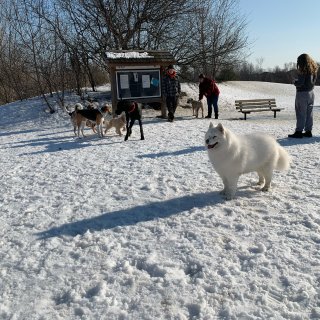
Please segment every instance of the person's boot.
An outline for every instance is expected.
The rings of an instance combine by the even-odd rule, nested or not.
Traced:
[[[293,134],[289,134],[288,137],[291,138],[303,138],[303,136],[302,131],[295,131],[295,133]]]
[[[205,118],[211,118],[211,114],[207,114],[209,115],[205,116]]]
[[[215,113],[215,119],[218,119],[218,113]]]
[[[305,137],[312,137],[312,132],[310,131],[305,131],[302,135]]]

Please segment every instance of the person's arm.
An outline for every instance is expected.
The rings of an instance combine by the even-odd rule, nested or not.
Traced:
[[[177,80],[178,82],[178,93],[180,96],[181,92],[181,85],[179,80]]]
[[[199,84],[199,101],[202,100],[203,96],[203,92],[201,84]]]
[[[303,87],[305,84],[306,80],[306,76],[302,74],[299,74],[297,79],[294,81],[294,85],[298,88]]]
[[[162,94],[165,98],[167,95],[167,82],[165,77],[163,78],[162,87]]]

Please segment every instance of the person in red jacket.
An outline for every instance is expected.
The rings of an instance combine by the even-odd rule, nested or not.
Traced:
[[[206,78],[203,74],[199,74],[199,100],[203,100],[202,99],[204,95],[207,99],[208,111],[208,115],[204,118],[211,118],[212,114],[212,107],[214,108],[215,118],[216,119],[218,119],[218,112],[219,114],[218,105],[218,100],[220,91],[215,81],[207,77]]]

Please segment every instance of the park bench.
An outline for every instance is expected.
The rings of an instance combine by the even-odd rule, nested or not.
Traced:
[[[255,112],[270,111],[274,112],[274,118],[276,118],[276,113],[279,112],[285,108],[283,108],[277,107],[275,99],[253,99],[249,100],[237,100],[235,101],[236,109],[244,114],[244,120],[246,120],[246,115]]]

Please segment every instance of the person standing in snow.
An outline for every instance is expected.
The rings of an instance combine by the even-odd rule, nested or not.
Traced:
[[[212,114],[212,107],[214,108],[215,118],[216,119],[218,119],[219,110],[218,109],[218,100],[220,92],[220,91],[215,81],[207,77],[206,78],[203,74],[199,74],[199,101],[202,100],[202,99],[204,95],[207,99],[208,111],[208,115],[204,118],[211,118]]]
[[[177,107],[178,98],[181,92],[181,86],[176,74],[176,70],[174,69],[173,65],[169,65],[165,76],[163,80],[163,94],[166,100],[166,104],[168,112],[168,121],[172,123],[174,119],[174,115]]]
[[[297,60],[297,64],[298,78],[293,82],[296,87],[295,107],[296,119],[296,129],[294,133],[287,136],[290,138],[295,138],[312,137],[313,117],[314,92],[313,89],[316,81],[318,68],[317,64],[309,55],[304,53],[299,56]]]

